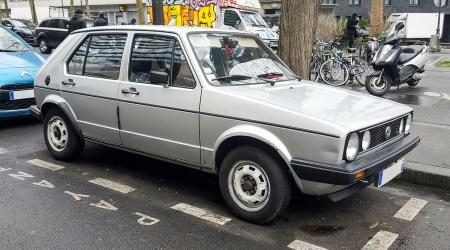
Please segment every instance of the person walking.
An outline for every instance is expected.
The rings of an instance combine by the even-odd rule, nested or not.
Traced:
[[[108,24],[108,22],[106,18],[105,17],[104,13],[99,13],[99,15],[97,19],[96,19],[94,23],[94,27],[103,26],[107,26]]]
[[[86,21],[84,18],[84,11],[81,9],[76,9],[75,12],[74,16],[70,19],[69,24],[69,31],[68,29],[69,34],[76,30],[84,28],[86,28]]]
[[[356,13],[353,13],[352,17],[347,21],[347,28],[348,46],[349,48],[353,48],[354,44],[354,41],[357,37],[357,32],[356,28],[358,24],[357,15]]]

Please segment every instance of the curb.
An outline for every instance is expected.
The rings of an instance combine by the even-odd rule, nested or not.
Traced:
[[[404,165],[404,170],[402,174],[396,179],[400,181],[434,187],[450,190],[450,168],[447,168],[419,163],[415,162],[406,162]]]

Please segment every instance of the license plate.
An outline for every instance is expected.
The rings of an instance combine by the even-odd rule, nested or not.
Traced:
[[[403,163],[404,159],[400,159],[402,160],[399,160],[395,163],[386,169],[380,172],[378,176],[378,180],[377,187],[381,187],[393,179],[400,174],[403,170]]]
[[[12,100],[16,100],[25,99],[34,98],[34,90],[32,89],[30,90],[12,91],[9,92],[9,99]]]

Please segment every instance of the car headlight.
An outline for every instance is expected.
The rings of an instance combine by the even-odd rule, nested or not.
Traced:
[[[401,119],[400,121],[400,125],[398,130],[398,134],[402,134],[404,130],[404,119]]]
[[[368,130],[364,132],[361,144],[362,150],[366,150],[370,147],[371,139],[371,134],[369,130]]]
[[[360,145],[360,141],[359,137],[357,133],[352,133],[349,138],[348,140],[346,149],[345,154],[347,162],[348,161],[352,161],[357,157],[359,150]]]
[[[408,134],[410,130],[412,122],[412,116],[413,115],[409,114],[406,120],[405,129],[405,134]]]

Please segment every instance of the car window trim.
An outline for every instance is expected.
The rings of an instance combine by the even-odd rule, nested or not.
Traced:
[[[64,58],[64,71],[65,75],[70,76],[80,77],[84,77],[96,79],[101,79],[113,81],[122,81],[121,77],[123,68],[123,60],[125,59],[127,46],[127,42],[131,34],[127,31],[101,31],[99,32],[86,32],[77,42],[77,46],[76,46],[69,52],[67,57]],[[84,75],[84,65],[83,67],[83,73],[82,75],[72,74],[68,71],[68,65],[70,61],[73,56],[78,50],[86,39],[93,36],[99,36],[102,35],[126,35],[126,38],[120,66],[119,72],[119,76],[115,79]],[[85,60],[84,64],[85,64],[87,56],[88,50],[88,48],[86,51]],[[91,40],[88,45],[88,46],[89,48]]]
[[[147,85],[158,85],[156,84],[146,84],[135,82],[130,81],[129,76],[130,69],[131,65],[131,58],[132,54],[133,46],[136,36],[142,35],[145,36],[157,36],[168,37],[173,39],[180,44],[182,52],[186,59],[187,64],[196,84],[192,87],[173,86],[169,85],[168,87],[171,88],[192,89],[196,89],[199,84],[200,88],[203,85],[201,85],[196,72],[193,68],[192,62],[181,39],[178,34],[169,32],[149,31],[150,32],[142,31],[134,31],[132,34],[132,38],[129,53],[129,57],[127,61],[128,65],[126,74],[124,76],[124,81],[129,83],[133,83]],[[172,60],[171,65],[173,62],[173,52],[172,55]],[[176,47],[174,45],[173,49]],[[172,66],[171,69],[172,71]]]

